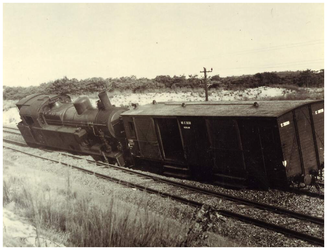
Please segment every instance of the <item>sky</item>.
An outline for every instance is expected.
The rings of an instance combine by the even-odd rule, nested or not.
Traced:
[[[111,3],[89,4],[84,3],[76,4],[63,3],[59,4],[42,3],[36,4],[19,3],[15,4],[5,3],[3,7],[3,86],[24,86],[37,85],[64,77],[80,79],[95,77],[111,78],[129,76],[153,78],[159,75],[181,76],[198,75],[203,78],[203,67],[214,70],[207,75],[228,76],[287,70],[324,69],[324,3],[309,4],[301,3],[287,4],[283,3],[267,4],[269,3],[237,4],[210,3],[202,4],[191,3],[149,4],[115,4]]]

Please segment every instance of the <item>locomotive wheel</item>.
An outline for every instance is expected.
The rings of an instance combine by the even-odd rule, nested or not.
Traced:
[[[103,156],[93,155],[92,154],[92,158],[96,161],[100,161],[105,162],[105,160]]]
[[[308,185],[312,184],[313,178],[313,176],[309,174],[308,174],[304,176],[304,182],[307,186]]]

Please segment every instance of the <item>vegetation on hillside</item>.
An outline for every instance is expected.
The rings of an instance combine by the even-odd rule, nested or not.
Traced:
[[[135,76],[115,78],[105,78],[97,77],[79,80],[75,78],[70,79],[65,77],[47,83],[43,83],[38,86],[22,87],[13,87],[3,86],[3,96],[4,100],[17,100],[34,93],[59,94],[67,94],[76,95],[92,93],[106,90],[110,92],[118,91],[120,92],[129,91],[135,93],[140,93],[158,91],[164,91],[171,90],[176,91],[188,89],[197,89],[203,87],[203,77],[198,75],[180,76],[159,75],[153,79],[143,78],[136,78]],[[225,77],[221,77],[218,75],[209,76],[208,81],[209,89],[220,88],[230,89],[247,88],[253,88],[263,86],[269,86],[280,85],[290,87],[294,86],[301,87],[323,87],[324,83],[324,69],[317,71],[309,70],[292,72],[293,71],[277,72],[266,72],[249,75]]]

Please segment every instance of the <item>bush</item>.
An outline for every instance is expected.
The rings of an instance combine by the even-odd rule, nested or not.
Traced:
[[[115,78],[109,78],[105,79],[98,77],[90,78],[82,80],[64,78],[53,81],[47,83],[43,83],[39,86],[24,87],[3,87],[3,96],[4,100],[19,100],[33,93],[58,94],[66,94],[79,95],[89,93],[99,92],[105,90],[111,92],[117,91],[120,92],[130,91],[136,93],[142,93],[154,89],[156,90],[161,89],[176,90],[188,88],[190,91],[200,87],[203,88],[203,81],[196,75],[189,75],[187,79],[184,75],[171,77],[167,75],[159,75],[153,79],[143,78],[136,78],[135,76]],[[249,75],[226,77],[220,77],[219,74],[207,79],[209,88],[214,88],[225,87],[228,89],[234,89],[255,88],[261,86],[285,85],[289,86],[324,87],[324,70],[316,71],[307,70],[293,72],[289,71],[283,72],[268,72],[258,73],[254,75]]]

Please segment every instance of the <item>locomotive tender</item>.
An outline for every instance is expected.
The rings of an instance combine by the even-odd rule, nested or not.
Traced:
[[[231,102],[184,102],[154,103],[142,106],[134,105],[134,109],[120,108],[111,105],[107,92],[101,92],[99,96],[98,107],[94,108],[87,97],[80,97],[73,104],[69,96],[35,94],[22,99],[17,103],[22,121],[17,125],[27,144],[31,146],[42,146],[82,154],[88,154],[97,160],[103,160],[123,166],[132,166],[176,177],[193,177],[212,181],[217,183],[243,187],[248,186],[264,188],[275,187],[286,188],[291,182],[311,184],[322,168],[324,163],[324,101],[269,101],[251,102],[247,101]]]

